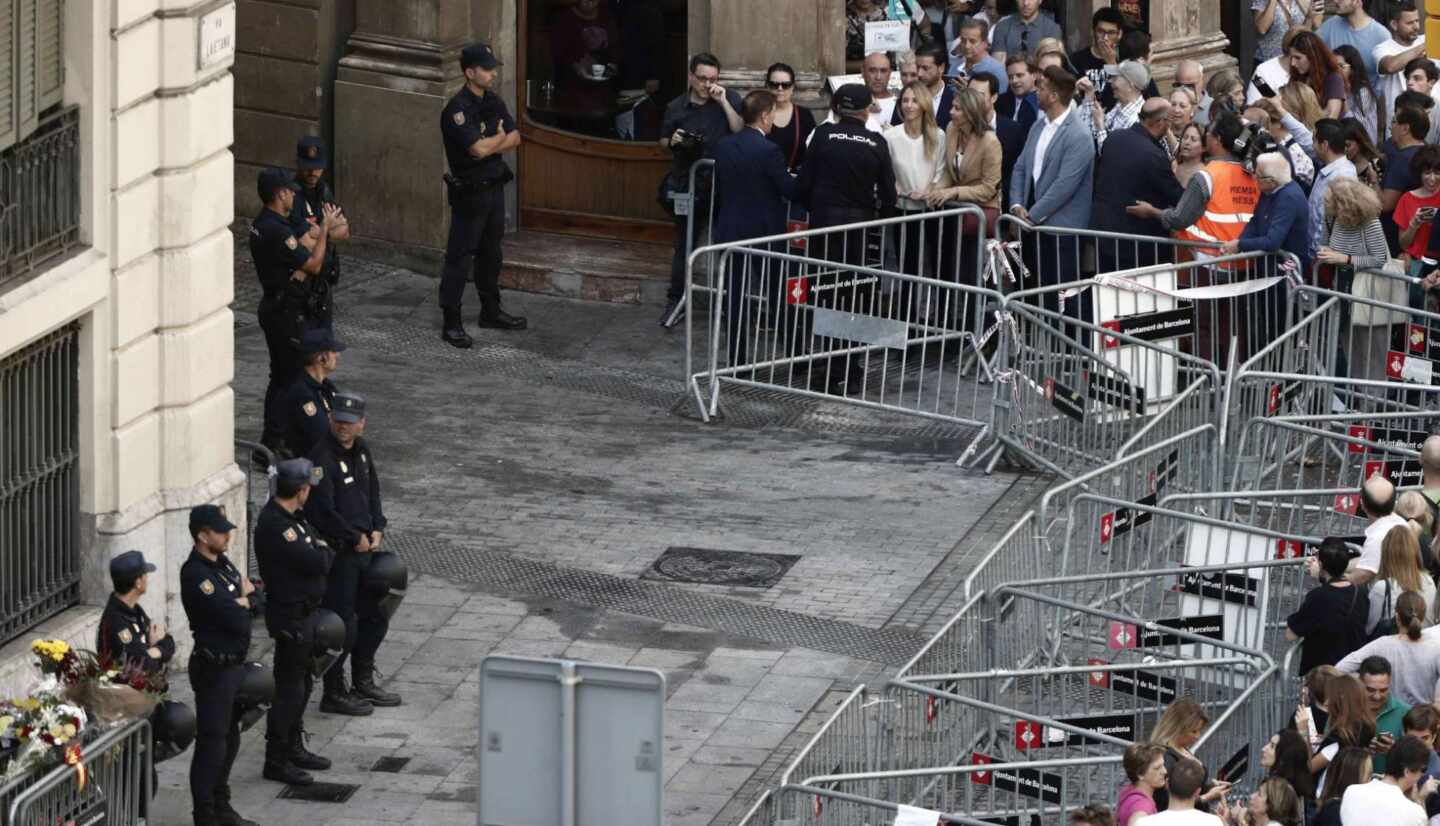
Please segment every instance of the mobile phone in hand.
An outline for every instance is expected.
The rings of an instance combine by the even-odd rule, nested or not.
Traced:
[[[1257,74],[1252,79],[1252,83],[1263,98],[1271,98],[1276,96],[1276,92],[1265,79]]]

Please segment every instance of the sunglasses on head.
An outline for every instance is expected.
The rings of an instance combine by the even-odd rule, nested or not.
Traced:
[[[766,82],[767,88],[778,90],[784,90],[793,88],[794,84],[794,81],[775,81],[771,80]]]

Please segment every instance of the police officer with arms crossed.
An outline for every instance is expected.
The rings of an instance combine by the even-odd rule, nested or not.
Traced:
[[[323,176],[328,163],[324,143],[319,136],[308,135],[301,138],[297,145],[297,168],[293,182],[297,190],[293,203],[290,219],[298,235],[308,233],[310,227],[320,223],[326,205],[334,206],[335,214],[328,225],[326,249],[321,271],[316,278],[307,278],[306,283],[311,288],[312,305],[316,313],[313,323],[333,330],[334,299],[333,290],[340,278],[339,259],[336,242],[348,240],[350,235],[348,220],[336,201],[333,191]]]
[[[316,528],[337,553],[323,605],[340,616],[346,624],[347,649],[352,671],[354,691],[347,689],[344,673],[345,654],[326,672],[320,710],[324,712],[360,716],[371,714],[373,706],[400,706],[400,695],[382,690],[375,682],[374,657],[388,630],[388,619],[371,595],[360,587],[383,540],[383,532],[388,523],[383,512],[378,476],[369,446],[362,437],[366,426],[366,400],[361,394],[343,391],[336,394],[330,418],[330,434],[313,448],[308,457],[324,474],[319,484],[313,488],[305,511]]]
[[[500,155],[519,146],[522,138],[503,100],[492,91],[501,63],[487,44],[477,42],[462,49],[460,61],[467,83],[445,106],[439,122],[450,172],[445,178],[452,215],[439,291],[439,302],[443,314],[442,341],[465,350],[474,344],[464,328],[461,308],[468,267],[473,268],[473,276],[481,306],[478,327],[520,331],[528,326],[525,318],[510,315],[502,310],[499,277],[503,262],[501,245],[505,222],[504,185],[515,177]]]
[[[297,346],[305,329],[318,323],[314,295],[306,280],[312,277],[321,277],[328,247],[328,234],[338,226],[338,209],[331,205],[322,205],[318,223],[298,237],[290,220],[295,197],[289,174],[279,168],[268,168],[259,173],[257,189],[264,206],[251,224],[249,246],[263,294],[258,309],[258,319],[265,337],[269,358],[269,375],[264,404],[264,423],[261,442],[272,449],[280,445],[278,399],[300,370]]]
[[[147,672],[162,671],[175,653],[175,642],[167,633],[163,624],[152,622],[139,602],[148,589],[148,574],[155,572],[157,567],[147,562],[140,550],[125,551],[111,560],[109,568],[114,590],[106,604],[97,632],[97,654],[120,669],[134,662]]]
[[[218,506],[206,504],[191,509],[189,523],[194,548],[180,570],[180,596],[194,639],[188,674],[195,695],[197,730],[189,780],[192,796],[194,826],[256,826],[231,808],[230,772],[241,743],[240,720],[235,712],[236,698],[245,675],[245,660],[250,642],[255,587],[226,557],[233,525]]]
[[[817,126],[796,183],[797,197],[809,207],[811,229],[816,229],[874,220],[878,204],[883,215],[895,212],[897,189],[887,141],[865,127],[873,97],[866,85],[844,84],[833,94],[832,103],[840,120]],[[816,306],[863,314],[876,311],[871,302],[878,296],[873,281],[853,272],[843,277],[838,273],[820,276],[812,286]],[[863,373],[864,355],[838,356],[811,365],[812,386],[823,383],[832,395],[857,391]],[[853,265],[864,265],[866,243],[863,229],[812,238],[810,248],[812,257]],[[830,348],[842,349],[851,345],[839,339],[829,341]]]
[[[331,761],[308,751],[303,743],[303,713],[314,683],[309,670],[314,646],[310,624],[323,596],[334,553],[309,524],[303,511],[313,485],[320,481],[321,471],[304,457],[278,462],[273,498],[262,508],[255,530],[255,553],[267,591],[265,619],[270,636],[275,640],[274,655],[275,699],[267,718],[266,753],[262,776],[291,785],[310,785],[314,782],[307,770],[328,770]]]
[[[302,359],[303,369],[299,376],[285,391],[279,403],[281,441],[278,446],[282,459],[306,455],[314,445],[324,439],[329,430],[329,415],[336,388],[330,377],[338,370],[339,354],[348,348],[326,328],[315,328],[305,332],[299,347]]]

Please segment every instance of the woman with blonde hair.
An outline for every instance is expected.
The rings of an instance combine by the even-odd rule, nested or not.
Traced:
[[[1381,628],[1381,621],[1390,619],[1394,613],[1392,607],[1401,593],[1412,592],[1419,593],[1427,606],[1435,606],[1436,584],[1426,573],[1421,564],[1418,541],[1408,526],[1396,526],[1383,539],[1379,570],[1369,586],[1370,607],[1366,630],[1371,635],[1394,633],[1388,622]],[[1427,611],[1431,617],[1421,623],[1425,627],[1436,624],[1434,614]]]
[[[942,149],[945,137],[936,120],[932,95],[925,83],[918,80],[903,87],[898,105],[902,120],[899,128],[886,129],[884,138],[889,148],[901,208],[908,210],[924,210],[926,195],[938,178],[944,163]]]
[[[1404,592],[1395,600],[1394,615],[1397,631],[1374,640],[1343,658],[1335,667],[1345,674],[1357,674],[1361,664],[1367,657],[1378,656],[1385,658],[1392,666],[1392,693],[1399,700],[1412,706],[1440,701],[1436,687],[1440,680],[1440,646],[1432,639],[1423,636],[1422,631],[1427,615],[1427,604],[1419,592]],[[1326,709],[1333,721],[1336,711],[1336,686],[1346,682],[1336,677],[1326,683]],[[1397,526],[1394,530],[1409,534],[1405,526]],[[1362,743],[1348,743],[1344,745],[1368,745],[1368,739]]]
[[[1181,135],[1186,127],[1194,122],[1194,117],[1199,101],[1194,91],[1185,86],[1177,86],[1170,92],[1169,99],[1171,106],[1169,114],[1169,129],[1163,137],[1168,151],[1172,159],[1176,157]]]
[[[1292,81],[1282,86],[1278,93],[1281,105],[1307,128],[1313,132],[1316,122],[1325,116],[1323,111],[1313,90],[1307,84],[1297,81]]]
[[[1389,260],[1389,249],[1380,220],[1381,202],[1375,191],[1355,178],[1336,178],[1327,187],[1324,197],[1324,212],[1316,263],[1333,269],[1340,275],[1329,282],[1334,290],[1344,293],[1351,292],[1352,282],[1346,277],[1357,271],[1383,268]],[[1337,347],[1337,374],[1359,379],[1385,380],[1387,355],[1390,348],[1390,329],[1387,324],[1341,330],[1339,340],[1350,345]]]
[[[1038,65],[1041,58],[1049,54],[1058,54],[1061,58],[1063,67],[1070,71],[1069,61],[1064,43],[1057,38],[1048,37],[1038,40],[1031,53],[1032,61]]]
[[[1408,520],[1408,526],[1418,542],[1422,568],[1430,572],[1433,578],[1437,565],[1434,513],[1424,494],[1417,490],[1409,490],[1399,496],[1395,509],[1396,514]],[[1439,615],[1436,622],[1440,622]]]
[[[1178,698],[1167,707],[1151,734],[1150,742],[1165,749],[1164,760],[1167,773],[1182,759],[1191,759],[1204,765],[1191,750],[1210,722],[1209,717],[1195,700],[1187,696]],[[1212,802],[1223,798],[1232,785],[1226,781],[1213,781],[1205,766],[1205,778],[1201,785],[1200,794],[1196,801],[1196,809],[1208,812]],[[1168,790],[1162,789],[1155,792],[1154,797],[1157,811],[1164,811],[1168,806],[1169,799]]]

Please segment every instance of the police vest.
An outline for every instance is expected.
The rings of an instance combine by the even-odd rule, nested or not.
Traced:
[[[1203,214],[1193,225],[1176,233],[1177,239],[1217,245],[1238,239],[1251,219],[1259,198],[1258,184],[1253,176],[1238,163],[1213,160],[1202,169],[1209,179],[1211,192]]]

